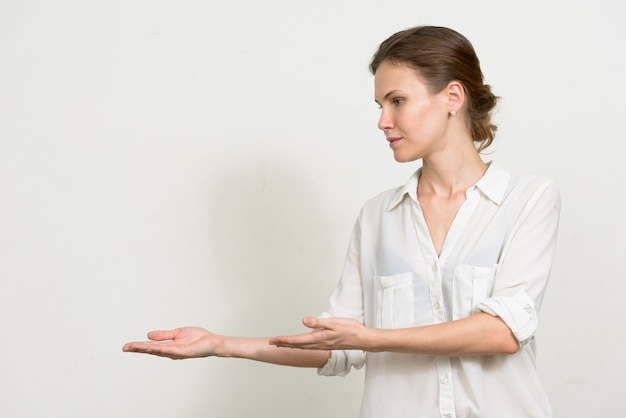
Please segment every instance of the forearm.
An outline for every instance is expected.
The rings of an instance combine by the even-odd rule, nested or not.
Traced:
[[[230,357],[241,358],[288,366],[322,368],[330,356],[330,351],[312,351],[280,348],[269,344],[269,338],[255,338],[229,337],[215,334],[203,328],[197,327],[184,327],[171,330],[152,331],[148,333],[149,341],[125,343],[123,351],[149,354],[174,359],[182,359],[208,357]]]
[[[280,365],[299,367],[321,368],[326,364],[330,356],[330,351],[322,350],[308,350],[292,348],[277,347],[268,343],[269,339],[263,338],[223,337],[224,341],[221,350],[216,354],[220,357],[242,358]]]
[[[414,353],[447,356],[456,356],[502,354],[512,354],[519,350],[519,345],[511,331],[501,319],[485,313],[480,313],[467,318],[434,325],[420,327],[399,329],[365,329],[363,337],[363,344],[366,351],[379,352],[386,351],[391,352]]]

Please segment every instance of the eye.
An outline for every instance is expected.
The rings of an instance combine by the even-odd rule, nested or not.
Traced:
[[[404,101],[404,99],[402,98],[396,98],[392,100],[395,105],[399,105],[403,103]]]

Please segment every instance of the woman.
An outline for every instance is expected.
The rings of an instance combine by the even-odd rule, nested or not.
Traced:
[[[536,374],[534,333],[554,254],[560,206],[559,190],[551,181],[535,176],[513,176],[494,163],[484,163],[479,153],[492,143],[496,129],[489,116],[497,100],[484,80],[474,49],[465,37],[448,28],[427,26],[397,32],[381,44],[369,67],[375,77],[375,99],[382,111],[378,126],[383,131],[397,162],[422,161],[422,167],[402,186],[382,193],[365,204],[354,227],[341,280],[330,298],[330,310],[319,318],[305,318],[303,323],[314,331],[300,335],[269,338],[243,338],[219,336],[198,327],[148,333],[150,341],[125,344],[124,351],[140,352],[177,359],[209,356],[238,357],[291,366],[316,367],[322,375],[343,375],[367,365],[361,417],[479,417],[484,418],[551,417],[549,402]]]

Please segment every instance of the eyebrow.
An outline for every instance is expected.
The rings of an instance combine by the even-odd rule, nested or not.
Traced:
[[[395,89],[390,91],[383,96],[383,100],[385,100],[390,96],[395,93],[399,91],[398,89]],[[375,99],[374,101],[378,104],[380,103]]]

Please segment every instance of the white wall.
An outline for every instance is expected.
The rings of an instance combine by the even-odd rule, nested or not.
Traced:
[[[178,362],[120,352],[124,341],[143,339],[147,330],[197,324],[223,334],[274,335],[301,331],[300,317],[322,312],[339,274],[352,224],[362,203],[378,192],[403,182],[416,166],[396,164],[376,127],[377,113],[367,64],[378,43],[395,31],[419,24],[447,25],[465,34],[476,46],[488,82],[503,99],[496,118],[500,125],[493,158],[513,171],[538,173],[554,178],[562,187],[563,207],[560,243],[539,332],[539,367],[558,417],[584,418],[623,413],[624,279],[620,264],[626,231],[620,200],[623,189],[625,61],[623,14],[608,0],[500,2],[339,1],[296,2],[283,0],[218,2],[134,0],[80,1],[2,0],[0,10],[0,417],[36,417],[354,417],[358,411],[363,372],[342,379],[317,377],[313,370],[288,369],[238,360],[207,359]]]

